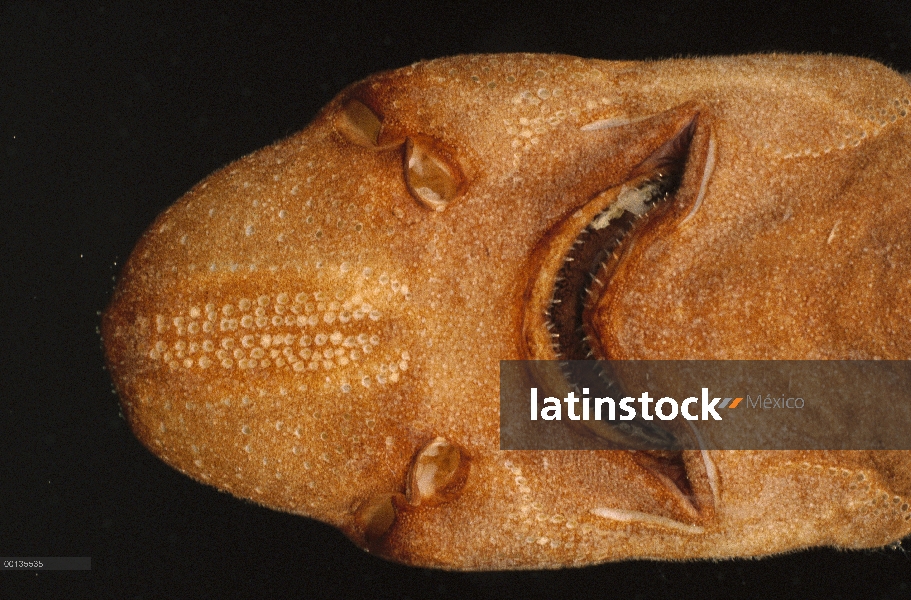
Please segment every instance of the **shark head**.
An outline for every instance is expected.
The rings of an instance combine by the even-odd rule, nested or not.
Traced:
[[[760,555],[818,544],[878,546],[910,533],[911,460],[903,453],[681,451],[669,457],[622,451],[510,452],[498,450],[500,359],[661,359],[906,358],[911,355],[909,207],[911,200],[911,88],[899,75],[873,62],[851,58],[775,55],[651,62],[611,62],[552,55],[514,54],[444,58],[373,76],[343,90],[305,130],[211,174],[161,215],[136,245],[102,319],[102,333],[109,366],[127,419],[137,437],[159,458],[200,482],[270,507],[326,521],[370,551],[405,563],[463,569],[558,567],[637,557],[686,558]],[[886,493],[890,511],[860,519],[853,508]],[[789,498],[787,515],[755,498]]]

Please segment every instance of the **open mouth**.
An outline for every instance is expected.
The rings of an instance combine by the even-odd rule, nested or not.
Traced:
[[[541,241],[535,253],[540,263],[528,288],[524,328],[529,360],[571,361],[612,359],[610,349],[603,344],[593,324],[592,312],[609,286],[613,272],[624,256],[629,253],[644,230],[667,214],[678,198],[678,193],[686,169],[690,167],[690,150],[696,129],[697,117],[693,117],[634,170],[626,182],[601,192],[555,225]]]
[[[710,139],[707,153],[701,159],[691,152],[697,129],[698,113],[685,123],[632,172],[624,183],[602,191],[552,227],[536,249],[537,269],[527,288],[523,331],[530,361],[553,361],[536,373],[539,384],[560,398],[568,391],[609,390],[614,398],[625,396],[606,361],[615,358],[595,326],[593,317],[601,299],[610,288],[613,274],[646,230],[662,220],[695,211],[701,202],[706,182],[712,168],[714,148]],[[701,511],[696,501],[678,436],[685,432],[637,418],[626,422],[586,421],[580,425],[584,432],[602,440],[608,448],[633,449],[641,464],[667,484],[691,511],[693,517]],[[695,170],[701,177],[686,177],[688,170]]]

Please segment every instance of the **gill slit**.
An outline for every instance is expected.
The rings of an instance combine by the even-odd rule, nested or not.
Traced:
[[[710,134],[705,164],[698,194],[693,206],[686,216],[680,221],[680,225],[684,224],[692,218],[700,208],[706,192],[709,180],[713,172],[715,165],[715,154],[716,150],[714,137]]]

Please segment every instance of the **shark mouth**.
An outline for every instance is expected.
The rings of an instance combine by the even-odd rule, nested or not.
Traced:
[[[673,208],[685,173],[690,163],[690,150],[696,129],[697,117],[693,117],[634,170],[624,183],[601,192],[552,227],[536,248],[535,255],[538,264],[527,290],[523,328],[529,360],[583,361],[612,359],[611,352],[601,341],[592,323],[592,313],[610,284],[612,274],[621,260],[634,246],[641,233]],[[700,190],[692,207],[697,208],[704,190]]]
[[[609,390],[611,397],[625,396],[607,364],[599,361],[611,360],[611,348],[601,341],[592,318],[600,300],[611,285],[612,274],[632,249],[643,232],[660,220],[677,217],[690,211],[680,222],[685,222],[698,210],[714,163],[714,144],[710,137],[705,152],[691,152],[699,118],[697,114],[692,117],[632,172],[625,182],[597,194],[553,226],[536,247],[534,276],[527,286],[523,330],[527,359],[535,361],[551,361],[547,367],[535,367],[537,383],[554,396],[563,397],[569,391]],[[636,418],[626,422],[584,421],[579,426],[585,434],[601,439],[605,447],[632,450],[638,462],[671,490],[695,521],[712,503],[712,499],[698,501],[691,482],[692,457],[683,456],[677,436],[689,434]],[[701,173],[701,177],[688,177],[690,169]]]

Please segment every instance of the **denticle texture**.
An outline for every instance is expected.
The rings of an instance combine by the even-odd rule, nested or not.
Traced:
[[[556,357],[770,359],[911,359],[911,118],[911,88],[905,79],[879,64],[858,58],[774,55],[653,62],[607,62],[562,56],[514,54],[444,58],[377,75],[347,88],[304,131],[233,163],[203,181],[159,217],[132,252],[101,325],[109,364],[130,427],[155,455],[194,479],[267,506],[326,521],[372,552],[410,564],[462,569],[542,568],[639,557],[671,559],[762,555],[815,545],[869,547],[888,544],[911,532],[911,454],[904,452],[807,452],[685,451],[673,456],[619,451],[499,452],[498,360]]]

